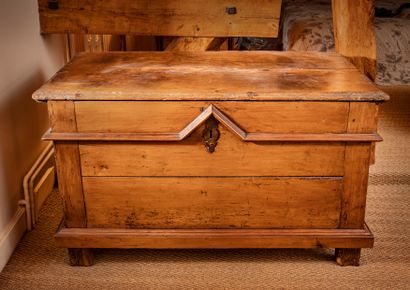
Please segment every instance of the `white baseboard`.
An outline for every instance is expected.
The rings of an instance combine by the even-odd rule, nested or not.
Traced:
[[[7,263],[20,240],[26,231],[27,226],[26,228],[25,208],[20,206],[11,220],[10,220],[9,224],[5,227],[4,231],[0,233],[0,273],[4,267]]]

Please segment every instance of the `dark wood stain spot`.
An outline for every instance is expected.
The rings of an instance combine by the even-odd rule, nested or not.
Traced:
[[[328,81],[324,77],[311,75],[307,75],[303,74],[304,75],[296,74],[284,73],[274,78],[273,82],[276,82],[278,89],[283,90],[317,90],[321,91],[328,86]]]
[[[108,170],[108,166],[106,165],[100,165],[99,168],[100,166],[100,170]]]
[[[285,56],[277,56],[277,62],[282,64],[291,65],[289,64],[294,64],[295,62],[292,58]]]
[[[146,215],[147,217],[151,218],[155,217],[159,215],[159,213],[155,211],[148,211]]]
[[[138,228],[137,217],[136,213],[137,212],[133,211],[127,216],[125,223],[126,227],[131,229]]]

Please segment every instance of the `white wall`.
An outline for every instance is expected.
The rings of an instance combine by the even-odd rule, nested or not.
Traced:
[[[48,125],[46,105],[35,103],[31,98],[32,92],[38,88],[58,70],[64,63],[64,40],[62,36],[41,36],[39,32],[39,26],[37,0],[0,0],[0,7],[0,271],[7,261],[15,245],[15,241],[22,235],[21,231],[15,226],[18,209],[18,200],[23,198],[22,181],[24,176],[45,145],[40,139]]]

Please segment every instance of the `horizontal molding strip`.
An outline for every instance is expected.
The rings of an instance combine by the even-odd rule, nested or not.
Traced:
[[[308,133],[248,133],[243,130],[213,105],[211,104],[199,115],[190,123],[178,133],[112,133],[58,132],[52,132],[50,128],[43,137],[43,140],[72,141],[166,141],[181,141],[190,135],[196,129],[208,119],[212,116],[231,132],[242,140],[249,142],[266,142],[270,141],[281,142],[347,142],[378,142],[383,140],[379,134],[375,133],[355,133],[351,134],[347,133],[338,134],[332,133],[319,133],[321,134]]]
[[[101,228],[66,228],[61,225],[55,236],[55,242],[58,247],[95,248],[111,248],[113,244],[118,248],[261,248],[293,248],[297,247],[314,248],[318,247],[339,248],[351,247],[364,248],[373,247],[374,237],[366,224],[363,229],[123,229]]]
[[[241,140],[248,142],[300,142],[379,142],[383,140],[381,136],[377,133],[371,134],[286,134],[264,133],[249,133]],[[180,141],[184,139],[177,133],[97,133],[60,133],[48,131],[43,137],[42,140],[67,141],[120,141],[124,142],[129,141],[157,141],[161,142]]]

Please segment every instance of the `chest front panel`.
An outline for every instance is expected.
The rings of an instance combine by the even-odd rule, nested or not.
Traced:
[[[342,222],[343,191],[346,163],[346,151],[350,143],[338,140],[337,136],[348,136],[351,107],[358,107],[367,114],[375,113],[376,105],[365,103],[333,102],[152,102],[78,101],[71,102],[73,117],[73,133],[78,135],[78,150],[87,226],[105,228],[149,228],[153,229],[184,228],[208,229],[213,228],[227,229],[232,228],[339,228]],[[210,152],[205,145],[206,138],[216,137],[214,150]],[[50,103],[51,112],[61,107],[64,102],[56,101]],[[374,133],[374,128],[357,128],[358,133],[367,134]],[[210,136],[207,130],[209,120],[213,120],[213,131],[217,136]],[[60,122],[57,118],[52,131],[58,132]],[[292,136],[299,136],[299,141],[285,141]],[[207,112],[211,106],[220,113]],[[254,136],[254,141],[247,140],[248,136]],[[370,157],[370,144],[366,157]]]

